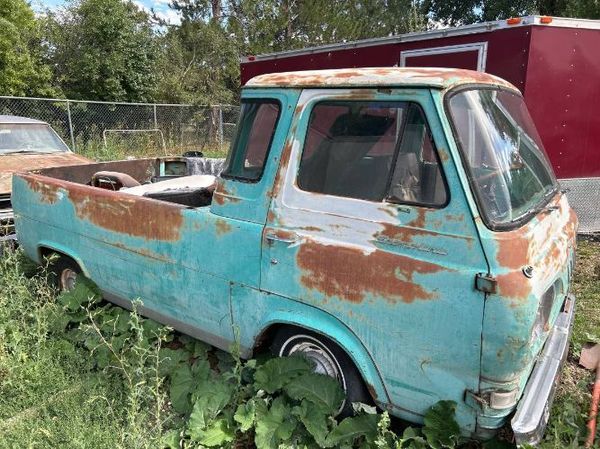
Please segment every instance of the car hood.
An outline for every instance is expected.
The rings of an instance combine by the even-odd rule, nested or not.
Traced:
[[[0,194],[10,193],[12,186],[12,174],[16,172],[29,171],[50,167],[78,165],[91,163],[92,161],[84,157],[71,152],[59,152],[61,153],[39,154],[18,153],[0,156]]]

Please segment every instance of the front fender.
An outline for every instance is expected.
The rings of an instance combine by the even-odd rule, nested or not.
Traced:
[[[233,323],[238,335],[243,357],[250,357],[254,349],[261,338],[272,326],[289,324],[306,329],[325,336],[332,340],[343,350],[348,354],[361,374],[372,397],[380,407],[385,408],[391,403],[381,375],[378,370],[371,355],[359,339],[344,323],[334,316],[324,311],[303,303],[287,298],[242,286],[234,285],[231,292],[232,314]]]

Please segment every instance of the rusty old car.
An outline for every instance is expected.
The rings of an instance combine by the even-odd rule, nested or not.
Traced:
[[[367,68],[281,73],[256,76],[243,87],[239,128],[222,170],[178,170],[187,176],[165,176],[166,162],[140,170],[129,164],[91,166],[80,180],[67,179],[55,171],[15,175],[13,189],[17,231],[26,255],[40,263],[47,254],[58,253],[57,271],[62,289],[72,288],[79,272],[96,282],[108,300],[128,308],[137,297],[143,299],[142,313],[225,350],[235,342],[247,358],[261,345],[268,344],[276,355],[303,354],[314,362],[317,371],[338,379],[346,394],[345,409],[350,403],[371,401],[392,414],[413,422],[422,422],[426,410],[441,399],[457,402],[456,417],[463,434],[486,439],[510,420],[518,442],[537,443],[543,434],[560,369],[566,355],[576,301],[569,288],[574,264],[577,220],[556,180],[519,89],[495,76],[469,70],[412,68]],[[109,177],[108,190],[99,180]]]
[[[13,239],[13,214],[11,203],[12,173],[19,171],[25,171],[54,166],[62,166],[84,164],[91,162],[90,160],[72,152],[69,148],[48,123],[41,121],[23,117],[7,115],[0,115],[0,240]]]

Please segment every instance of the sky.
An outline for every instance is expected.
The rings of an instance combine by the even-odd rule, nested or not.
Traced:
[[[180,19],[178,13],[168,7],[169,0],[133,0],[133,3],[137,5],[141,9],[149,12],[152,8],[158,16],[166,21],[170,24],[180,24]],[[40,13],[47,9],[55,10],[59,9],[65,5],[66,1],[62,0],[34,0],[31,2],[34,10]]]

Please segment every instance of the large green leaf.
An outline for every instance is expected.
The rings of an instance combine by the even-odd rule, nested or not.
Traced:
[[[170,375],[176,368],[179,364],[187,362],[189,358],[189,354],[186,350],[182,349],[173,349],[164,347],[159,350],[159,376],[165,376]]]
[[[191,438],[198,441],[202,438],[201,433],[207,429],[228,404],[231,399],[234,389],[232,385],[221,380],[216,379],[202,382],[198,386],[194,394],[196,398],[189,421],[189,430]]]
[[[276,397],[268,410],[264,401],[258,402],[256,406],[257,418],[255,442],[257,449],[277,449],[280,442],[289,440],[293,433],[297,425],[297,421],[292,417],[290,408],[282,397]]]
[[[224,443],[233,441],[235,437],[235,428],[228,418],[221,418],[214,421],[204,430],[196,430],[192,438],[203,446],[209,447],[222,446]]]
[[[338,381],[331,377],[324,375],[310,372],[303,374],[292,379],[285,385],[284,390],[291,398],[298,400],[307,400],[320,410],[323,414],[333,414],[339,409],[344,399],[344,393]]]
[[[460,428],[454,417],[456,409],[456,403],[453,401],[439,401],[426,412],[424,419],[424,426],[422,430],[430,446],[435,449],[448,448],[455,448],[458,443],[460,435]]]
[[[288,357],[274,358],[268,361],[257,369],[254,375],[255,384],[257,389],[262,389],[271,394],[280,389],[294,378],[300,375],[308,373],[312,371],[312,366],[310,362],[304,358],[299,356]]]
[[[294,408],[294,414],[299,417],[300,420],[318,445],[325,448],[326,438],[329,433],[328,418],[327,414],[323,413],[322,410],[306,400],[303,400],[300,406]]]
[[[247,432],[254,424],[256,412],[256,408],[254,399],[252,399],[247,402],[239,405],[235,413],[234,417],[235,421],[239,423],[241,432]]]
[[[171,430],[161,436],[160,440],[159,445],[161,449],[180,449],[180,444],[181,438],[179,430]]]
[[[171,376],[170,389],[169,394],[172,405],[175,411],[183,414],[189,412],[191,407],[190,400],[190,395],[194,386],[194,379],[190,367],[186,364],[180,364],[173,372]]]
[[[378,415],[363,414],[358,416],[346,418],[336,427],[330,432],[326,439],[326,443],[325,447],[331,447],[340,445],[345,443],[351,445],[355,438],[363,437],[369,442],[374,440],[377,435],[377,431]]]
[[[408,427],[404,430],[400,443],[402,448],[411,449],[426,449],[430,448],[426,440],[421,435],[419,431],[412,427]]]

